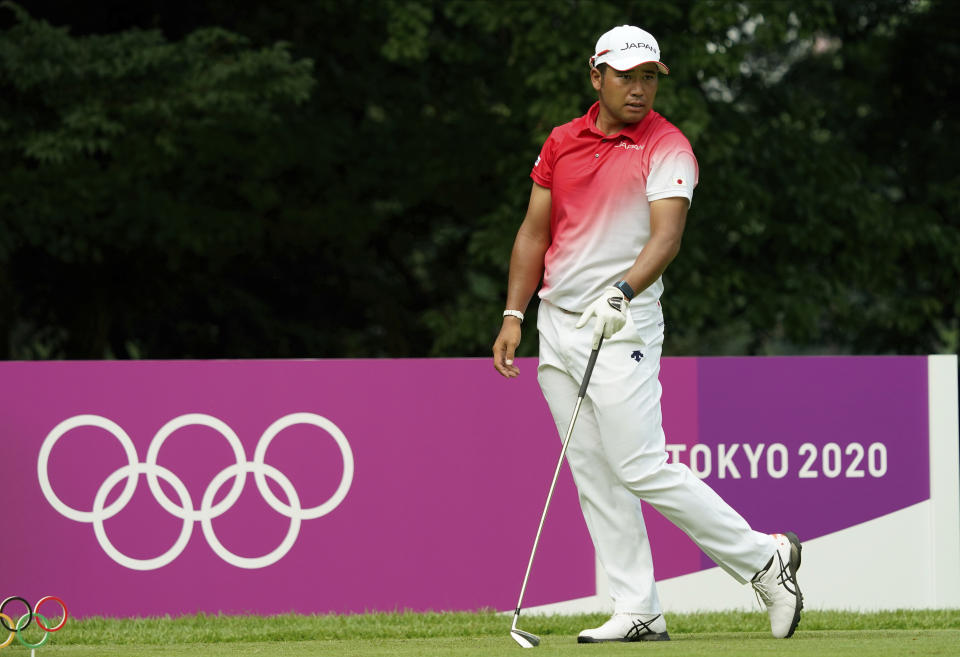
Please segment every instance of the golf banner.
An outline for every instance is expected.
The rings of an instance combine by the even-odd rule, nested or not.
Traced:
[[[71,616],[145,616],[208,613],[360,613],[369,611],[511,609],[517,597],[559,451],[560,440],[536,381],[536,359],[519,359],[520,377],[501,379],[487,359],[382,359],[378,360],[311,360],[0,362],[0,478],[7,492],[0,552],[5,564],[29,561],[35,566],[6,569],[3,587],[33,601],[49,594],[69,603]],[[761,532],[794,531],[804,542],[802,580],[807,608],[960,607],[960,511],[956,356],[916,357],[666,358],[662,362],[663,412],[669,458],[688,465]],[[526,589],[525,607],[551,611],[591,611],[611,608],[567,468],[562,469]],[[750,607],[751,590],[734,582],[656,511],[644,506],[665,611]]]

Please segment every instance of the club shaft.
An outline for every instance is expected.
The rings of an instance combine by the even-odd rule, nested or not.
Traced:
[[[514,629],[517,623],[533,563],[547,514],[555,489],[582,402],[585,397],[588,384],[603,340],[601,336],[591,353],[579,391],[577,401],[563,443],[560,455],[553,476],[540,520],[522,584],[513,622]]]
[[[515,619],[519,614],[534,559],[547,513],[549,508],[563,462],[572,433],[575,421],[584,397],[578,397],[574,412],[566,435],[563,444],[559,459],[552,480],[538,527],[526,570],[523,581],[516,609]]]

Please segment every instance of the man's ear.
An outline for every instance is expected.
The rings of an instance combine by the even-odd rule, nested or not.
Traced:
[[[597,91],[601,90],[602,82],[602,74],[600,70],[596,68],[592,68],[590,72],[591,81],[593,88]]]

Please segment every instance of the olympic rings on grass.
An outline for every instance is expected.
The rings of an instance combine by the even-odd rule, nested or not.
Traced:
[[[29,603],[25,598],[18,596],[9,596],[0,603],[0,614],[3,614],[4,611],[9,603],[15,601],[20,601],[26,607],[28,614],[32,618],[31,613],[31,607]],[[11,621],[11,625],[9,627],[0,617],[0,624],[5,629],[12,632],[16,631],[15,625],[12,625],[12,619],[4,614],[6,618]],[[27,620],[27,625],[20,629],[24,629],[30,624],[30,619]]]
[[[11,630],[9,635],[7,639],[2,643],[0,643],[0,649],[4,648],[11,644],[16,634],[15,630]],[[16,627],[13,621],[7,614],[0,612],[0,619],[6,619],[10,623],[12,627]],[[6,627],[6,623],[4,623],[4,627]]]
[[[61,629],[66,623],[68,616],[68,612],[64,602],[60,598],[50,595],[48,595],[41,598],[34,607],[34,614],[37,618],[37,623],[43,631],[51,632],[55,632]],[[40,619],[47,620],[39,612],[40,607],[44,602],[53,601],[59,604],[63,611],[62,619],[55,627],[47,629],[40,621]]]
[[[41,617],[44,621],[48,620],[41,615],[29,612],[22,616],[17,622],[16,627],[16,638],[21,644],[27,648],[33,649],[41,647],[46,643],[49,638],[50,632],[45,630],[43,638],[38,643],[32,644],[23,639],[20,632],[29,624],[33,616],[37,616],[39,627],[43,627],[40,623]],[[27,622],[22,628],[19,623],[24,620],[24,618],[27,618]]]
[[[43,646],[49,638],[50,633],[60,630],[66,623],[69,613],[65,604],[61,598],[54,596],[48,595],[43,597],[31,608],[26,599],[20,596],[12,596],[5,599],[0,604],[0,626],[9,631],[9,635],[6,640],[0,643],[0,650],[10,645],[15,637],[25,647],[33,649]],[[63,613],[60,622],[55,626],[51,627],[48,618],[39,612],[41,605],[52,601],[60,605]],[[30,624],[35,617],[37,625],[44,633],[43,638],[37,643],[29,643],[20,635]],[[7,614],[2,611],[12,601],[18,601],[26,605],[27,611],[16,622]]]

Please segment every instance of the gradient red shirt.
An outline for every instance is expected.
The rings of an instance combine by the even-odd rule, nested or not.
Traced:
[[[650,202],[667,197],[683,197],[691,201],[694,188],[698,181],[698,166],[689,142],[679,129],[652,110],[638,123],[629,125],[614,135],[605,135],[595,126],[600,104],[596,102],[585,115],[552,130],[530,175],[536,183],[551,190],[551,244],[546,252],[544,280],[538,296],[566,310],[581,312],[608,287],[620,279],[632,265],[650,237]],[[662,279],[658,279],[653,285],[638,293],[631,305],[656,303],[663,291]]]

